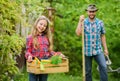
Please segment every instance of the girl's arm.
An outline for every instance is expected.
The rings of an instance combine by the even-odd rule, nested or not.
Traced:
[[[62,57],[65,57],[65,55],[60,52],[56,52],[52,51],[50,52],[51,56],[56,55],[58,55]]]
[[[25,56],[27,60],[30,55],[32,59],[32,53],[31,55],[32,47],[32,38],[28,37],[26,40],[26,51]]]

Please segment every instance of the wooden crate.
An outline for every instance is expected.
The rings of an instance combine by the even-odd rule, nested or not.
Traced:
[[[28,63],[27,61],[27,72],[37,74],[43,74],[56,73],[68,72],[69,70],[69,63],[68,59],[64,58],[66,59],[62,59],[62,63],[58,64],[59,65],[49,64],[51,63],[47,64],[44,64],[44,66],[45,70],[40,70],[40,64],[34,63]]]

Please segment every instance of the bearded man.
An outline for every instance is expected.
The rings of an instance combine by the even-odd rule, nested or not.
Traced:
[[[79,37],[82,33],[82,27],[85,27],[84,28],[84,47],[85,63],[85,71],[86,81],[92,81],[92,63],[93,57],[94,59],[97,63],[99,65],[100,81],[108,81],[107,71],[107,67],[104,55],[108,55],[108,51],[106,43],[106,39],[105,34],[104,24],[100,19],[96,18],[96,14],[98,10],[96,7],[96,5],[92,4],[91,5],[90,4],[86,10],[88,17],[86,18],[85,19],[84,15],[81,15],[79,19],[78,25],[76,29],[76,33]],[[82,25],[83,21],[84,22],[83,26]],[[104,47],[104,51],[103,49]]]

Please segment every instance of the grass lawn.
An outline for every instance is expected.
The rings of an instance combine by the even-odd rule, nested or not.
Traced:
[[[48,81],[81,81],[83,80],[79,77],[72,76],[68,75],[66,75],[63,73],[58,73],[54,74],[49,74]],[[14,81],[28,81],[28,73],[26,71],[25,73],[19,74],[14,77]]]
[[[50,74],[48,80],[49,81],[82,81],[82,78],[80,77],[75,76],[67,75],[61,73],[59,74]]]
[[[77,76],[67,75],[63,73],[58,73],[54,74],[49,74],[48,81],[82,81],[82,76]],[[26,70],[25,70],[19,74],[15,75],[14,77],[14,81],[29,81],[28,78],[28,72],[27,74]],[[107,81],[120,81],[120,80],[119,76],[118,78],[114,78],[110,76],[110,74],[108,74],[109,76],[109,80]],[[93,79],[93,81],[100,81],[99,78],[97,79]],[[119,73],[119,75],[120,75],[120,74]]]

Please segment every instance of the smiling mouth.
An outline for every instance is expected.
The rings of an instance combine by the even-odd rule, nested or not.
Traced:
[[[93,15],[88,16],[91,18],[92,18],[96,17]]]
[[[95,15],[91,15],[89,16],[93,16]]]
[[[39,30],[43,31],[44,29],[39,27]]]

